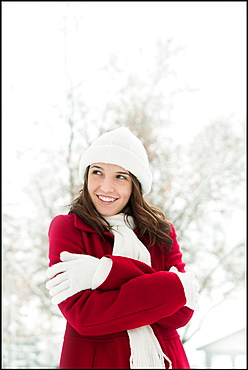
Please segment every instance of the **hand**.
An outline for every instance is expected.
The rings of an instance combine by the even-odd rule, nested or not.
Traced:
[[[49,294],[53,296],[52,301],[53,304],[58,304],[82,290],[91,289],[92,287],[92,279],[99,264],[100,259],[89,255],[79,254],[73,254],[65,251],[60,254],[60,259],[63,261],[55,264],[47,269],[47,276],[51,279],[46,284],[46,288],[49,289]]]
[[[200,287],[198,283],[196,282],[194,274],[192,272],[188,272],[180,273],[176,267],[172,266],[169,271],[169,272],[173,272],[177,274],[183,286],[185,294],[186,300],[186,304],[184,305],[194,310],[199,310],[199,303],[198,305],[199,296],[198,292]]]

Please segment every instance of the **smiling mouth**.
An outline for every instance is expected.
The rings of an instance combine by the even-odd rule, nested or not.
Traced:
[[[106,204],[111,204],[115,202],[118,198],[107,197],[103,196],[97,195],[98,199],[103,203]]]

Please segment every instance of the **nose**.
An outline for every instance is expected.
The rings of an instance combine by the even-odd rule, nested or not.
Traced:
[[[109,193],[113,192],[115,190],[114,187],[113,180],[111,178],[107,177],[105,177],[102,181],[102,182],[100,186],[101,191],[106,194]]]

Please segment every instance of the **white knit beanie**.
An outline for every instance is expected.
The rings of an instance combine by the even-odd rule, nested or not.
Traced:
[[[148,157],[145,149],[141,141],[126,127],[120,127],[120,128],[113,130],[102,135],[92,143],[90,147],[85,151],[81,157],[79,167],[79,177],[83,183],[86,167],[94,163],[105,163],[117,165],[132,173],[139,181],[141,183],[143,195],[147,195],[151,191],[152,175],[150,171]]]

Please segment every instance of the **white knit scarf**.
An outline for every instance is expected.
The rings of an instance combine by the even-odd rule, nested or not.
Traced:
[[[150,325],[143,326],[133,329],[127,331],[129,338],[131,351],[130,364],[131,369],[138,368],[158,368],[165,369],[164,359],[168,360],[171,369],[171,361],[163,352],[157,339]],[[124,214],[122,213],[108,217],[104,217],[110,225],[114,235],[113,255],[127,257],[139,260],[151,266],[150,254],[145,246],[137,237],[133,230],[135,226],[132,216],[128,216],[128,223],[130,227],[125,223]]]

